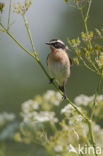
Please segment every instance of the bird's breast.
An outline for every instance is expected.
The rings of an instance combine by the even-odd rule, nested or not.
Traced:
[[[63,51],[64,52],[51,53],[49,54],[48,59],[48,66],[49,70],[53,77],[57,79],[60,83],[61,80],[61,83],[70,76],[70,63],[67,53]]]

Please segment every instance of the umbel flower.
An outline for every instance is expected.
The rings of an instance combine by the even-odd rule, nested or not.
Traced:
[[[15,119],[15,115],[12,113],[2,112],[4,113],[0,113],[0,126],[3,126],[5,123],[13,121]]]
[[[55,117],[55,113],[56,112],[52,111],[53,107],[57,107],[60,103],[62,99],[62,96],[57,92],[55,92],[50,90],[46,92],[43,96],[39,96],[39,95],[34,98],[33,100],[31,99],[27,101],[22,104],[22,112],[21,114],[23,118],[23,121],[26,123],[31,123],[31,124],[35,122],[49,122],[47,121],[54,123],[58,121],[59,120]]]
[[[28,10],[31,4],[32,4],[32,0],[25,0],[24,3],[18,2],[19,3],[14,3],[13,6],[13,11],[18,14],[25,14]]]

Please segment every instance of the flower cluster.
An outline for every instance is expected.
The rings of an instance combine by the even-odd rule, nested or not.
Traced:
[[[0,114],[0,126],[2,126],[6,124],[8,122],[10,122],[14,120],[15,119],[15,115],[12,113],[11,113],[4,112]]]
[[[103,53],[102,51],[97,59],[96,57],[96,62],[99,68],[102,69],[103,69]]]
[[[15,132],[14,132],[18,127],[18,125],[16,121],[15,122],[16,117],[14,113],[10,113],[5,112],[1,113],[0,114],[0,140],[13,139],[14,135]]]
[[[73,48],[75,48],[79,46],[80,45],[80,41],[79,37],[76,39],[72,39],[71,41]]]
[[[55,116],[55,112],[53,112],[51,111],[53,107],[55,107],[59,105],[62,99],[62,96],[60,94],[53,91],[46,91],[48,92],[41,97],[42,96],[36,96],[33,100],[29,100],[23,103],[22,106],[22,112],[21,114],[24,120],[24,122],[34,123],[35,121],[42,122],[48,122],[46,121],[53,122],[57,122],[58,120]]]
[[[91,41],[93,38],[93,32],[89,32],[88,34],[83,32],[82,31],[81,36],[82,40],[85,42]]]
[[[22,113],[21,111],[22,121],[19,123],[14,122],[11,124],[7,125],[5,129],[0,133],[0,140],[9,139],[10,139],[14,137],[15,141],[21,142],[28,143],[28,144],[33,142],[38,143],[43,146],[45,147],[54,153],[54,155],[60,154],[62,156],[66,156],[70,154],[69,148],[70,144],[71,144],[76,147],[78,143],[82,145],[80,146],[84,146],[84,141],[86,145],[88,142],[89,128],[88,126],[80,114],[78,114],[75,110],[71,105],[72,104],[68,104],[64,106],[60,105],[62,98],[59,93],[50,90],[43,94],[42,96],[38,95],[33,99],[31,99],[27,101],[22,104]],[[96,108],[94,114],[96,117],[95,123],[93,123],[93,127],[94,135],[96,139],[96,142],[100,147],[103,146],[103,128],[102,130],[103,124],[102,125],[103,117],[102,113],[103,105],[103,95],[98,95],[96,101]],[[92,96],[88,96],[82,94],[76,97],[75,96],[74,102],[77,107],[81,111],[85,114],[88,110],[92,109],[93,99],[94,101],[94,95]],[[4,112],[1,116],[6,119],[13,120],[15,116],[11,115],[11,116]],[[58,115],[56,118],[56,108],[58,111]]]
[[[89,103],[93,101],[94,97],[95,96],[90,96],[90,97],[82,94],[81,95],[76,97],[74,100],[75,104],[80,106],[81,105],[87,106]]]
[[[103,39],[103,29],[100,30],[96,28],[95,30],[97,35],[98,35],[99,38]]]
[[[69,3],[70,6],[75,7],[79,9],[83,6],[87,4],[88,2],[89,4],[89,0],[65,0],[66,3]]]
[[[101,31],[97,29],[96,30],[96,36],[94,32],[90,32],[86,33],[82,32],[80,38],[74,39],[70,40],[69,38],[67,39],[68,43],[71,48],[71,50],[75,52],[76,55],[73,60],[75,64],[79,65],[81,61],[82,62],[86,68],[87,68],[92,71],[96,72],[97,74],[102,75],[103,73],[103,62],[102,64],[103,60],[103,46],[99,44],[98,43],[98,39],[101,40],[103,39],[102,30]]]
[[[19,3],[14,3],[13,6],[13,11],[18,14],[25,14],[28,10],[32,3],[32,0],[25,0],[24,3],[18,2]]]

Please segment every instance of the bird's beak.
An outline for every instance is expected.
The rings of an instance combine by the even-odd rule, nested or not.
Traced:
[[[51,43],[49,42],[47,42],[44,44],[51,45]]]

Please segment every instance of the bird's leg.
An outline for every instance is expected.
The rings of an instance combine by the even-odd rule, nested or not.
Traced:
[[[52,84],[54,80],[54,78],[50,78],[49,83],[50,84]]]
[[[64,96],[63,94],[63,100],[65,100],[67,96],[66,95],[65,87],[64,82],[62,86],[59,86],[59,89],[63,92]]]

